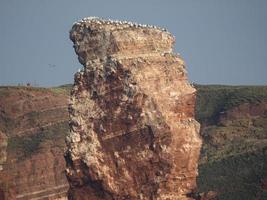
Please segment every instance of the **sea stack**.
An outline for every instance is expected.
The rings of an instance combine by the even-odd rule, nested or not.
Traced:
[[[138,24],[130,22],[106,20],[94,17],[89,17],[75,23],[70,32],[70,38],[73,42],[75,51],[80,62],[84,67],[76,73],[69,106],[70,122],[70,134],[66,137],[67,149],[65,156],[67,164],[66,173],[70,184],[69,199],[78,200],[187,200],[192,198],[190,194],[195,191],[198,161],[201,144],[199,133],[199,123],[194,119],[195,96],[195,90],[188,80],[184,61],[179,55],[173,52],[175,38],[166,30],[154,26]]]

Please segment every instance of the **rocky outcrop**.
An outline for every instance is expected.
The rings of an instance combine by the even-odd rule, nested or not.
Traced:
[[[51,89],[24,87],[0,87],[0,167],[3,167],[0,171],[0,200],[26,200],[59,199],[66,198],[66,193],[69,186],[65,176],[65,162],[63,157],[65,145],[65,137],[68,130],[68,116],[67,107],[69,95],[62,92],[63,88],[55,88]]]
[[[6,162],[7,156],[7,136],[3,133],[0,130],[0,171],[3,170],[3,166],[2,165]]]
[[[173,52],[174,37],[165,30],[155,27],[125,22],[106,20],[95,18],[87,18],[74,24],[70,33],[70,37],[73,43],[80,62],[84,65],[84,69],[75,74],[75,82],[71,96],[71,103],[69,109],[71,120],[70,124],[71,132],[67,138],[68,149],[66,153],[67,169],[67,176],[70,184],[69,199],[107,200],[112,199],[120,200],[125,199],[141,199],[176,200],[191,199],[189,194],[193,192],[196,186],[197,165],[201,143],[199,135],[199,124],[194,120],[195,90],[188,82],[184,62],[181,57]]]

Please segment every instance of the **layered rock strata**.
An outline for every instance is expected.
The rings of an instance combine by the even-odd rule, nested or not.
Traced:
[[[0,171],[3,170],[3,166],[6,161],[7,157],[7,136],[3,133],[0,131]]]
[[[53,200],[66,198],[69,185],[65,176],[65,168],[64,153],[66,132],[68,132],[68,112],[67,108],[68,102],[68,95],[60,92],[60,89],[55,90],[51,89],[24,87],[0,87],[0,200],[41,200],[48,199]]]
[[[105,200],[114,199],[120,200],[127,199],[132,200],[136,199],[145,200],[176,200],[191,199],[189,194],[193,192],[196,186],[197,166],[201,144],[201,140],[199,136],[199,124],[194,120],[195,89],[189,84],[184,62],[179,55],[173,53],[174,37],[165,30],[155,27],[125,22],[106,20],[95,18],[87,18],[74,24],[70,32],[70,37],[74,44],[74,48],[79,60],[85,68],[75,74],[75,81],[71,96],[71,103],[69,109],[71,119],[70,124],[71,131],[66,140],[68,148],[65,156],[67,163],[67,177],[70,184],[69,199]]]

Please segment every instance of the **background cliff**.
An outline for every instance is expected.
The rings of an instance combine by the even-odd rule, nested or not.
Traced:
[[[198,91],[197,100],[196,115],[198,120],[201,124],[201,134],[203,139],[203,143],[201,157],[199,164],[199,170],[198,185],[200,191],[205,191],[212,190],[218,192],[218,199],[223,200],[261,199],[267,199],[267,119],[267,86],[207,86],[195,85]]]
[[[267,123],[266,109],[267,101],[267,86],[245,86],[241,87],[233,86],[212,86],[196,85],[197,91],[196,117],[202,126],[201,134],[203,138],[203,144],[199,168],[198,186],[200,192],[215,191],[218,193],[217,199],[221,200],[266,199],[267,188],[266,169],[267,157],[266,153]],[[0,152],[1,157],[0,166],[3,161],[3,166],[4,170],[0,172],[0,200],[4,192],[6,192],[6,199],[15,199],[15,195],[31,192],[38,192],[31,196],[25,196],[24,199],[45,199],[46,195],[60,193],[65,194],[68,189],[66,180],[63,173],[65,166],[63,158],[63,154],[64,138],[68,131],[67,108],[68,92],[71,86],[68,88],[64,87],[47,89],[41,88],[9,87],[0,87],[0,107],[1,111],[0,118],[0,124],[2,135],[6,134],[6,137],[1,137]],[[36,111],[35,115],[28,115],[28,122],[33,124],[26,129],[37,127],[35,121],[38,120],[43,124],[43,119],[54,119],[55,112],[47,112],[43,113],[45,118],[35,117],[41,114],[41,104],[46,104],[47,109],[53,110],[56,106],[64,104],[63,113],[56,121],[65,121],[59,129],[60,125],[54,129],[48,127],[47,131],[51,131],[49,137],[41,137],[37,140],[38,131],[34,132],[30,134],[26,131],[19,134],[19,143],[14,145],[13,138],[18,138],[14,132],[10,134],[6,131],[8,126],[13,130],[12,126],[17,126],[18,121],[9,117],[12,113],[11,111],[7,112],[13,105],[17,105],[22,99],[28,101],[29,105],[33,106],[32,93],[39,98],[47,96],[47,100],[57,96],[56,100],[48,104],[49,100],[43,101],[40,105],[35,107]],[[52,149],[61,149],[56,155],[61,164],[60,166],[54,164],[55,160],[53,156],[49,160],[46,155]],[[45,181],[46,176],[37,177],[43,172],[53,178],[55,182]],[[5,150],[8,150],[8,162],[2,160]],[[35,166],[35,170],[25,168],[23,164],[30,163],[30,166]],[[22,107],[21,113],[27,113],[27,107]],[[39,163],[40,158],[42,160],[48,159],[45,164]],[[50,200],[58,196],[49,196]],[[54,173],[61,174],[60,176],[53,175]],[[28,176],[30,181],[24,181]],[[6,149],[5,141],[9,145]],[[39,144],[33,146],[29,144]],[[27,130],[22,127],[21,130]],[[30,151],[28,147],[32,147]],[[63,184],[63,188],[59,187]],[[21,187],[25,192],[21,191]],[[39,141],[35,143],[32,141]]]
[[[65,195],[68,185],[64,174],[65,164],[63,153],[65,145],[65,137],[68,131],[68,113],[67,109],[68,97],[68,89],[65,87],[45,89],[43,88],[21,87],[0,87],[0,156],[0,166],[2,169],[0,172],[0,198],[11,199],[52,199],[59,198]]]

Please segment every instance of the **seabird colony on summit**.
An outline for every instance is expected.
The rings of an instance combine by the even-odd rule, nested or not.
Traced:
[[[82,19],[78,21],[73,23],[73,25],[81,25],[81,23],[88,22],[93,22],[93,23],[101,25],[102,24],[112,24],[116,26],[117,25],[128,25],[130,27],[135,27],[150,28],[157,29],[166,32],[170,34],[170,32],[165,28],[158,27],[153,25],[142,24],[134,23],[136,22],[124,21],[117,20],[107,19],[108,20],[94,16],[90,16],[92,17],[87,17]],[[83,69],[78,69],[78,72],[83,73]],[[174,35],[173,37],[175,37]]]
[[[92,16],[94,17],[88,17],[84,18],[81,20],[74,23],[73,25],[78,24],[76,25],[81,25],[81,23],[86,22],[93,22],[100,25],[102,24],[106,24],[123,25],[129,25],[131,27],[136,27],[151,28],[158,29],[165,32],[168,32],[167,29],[158,27],[153,25],[139,24],[134,22],[126,21],[114,20],[108,19],[106,20],[98,17]]]

